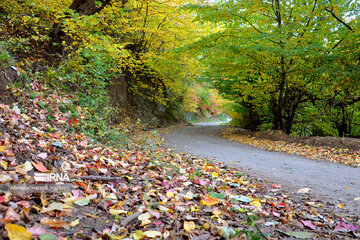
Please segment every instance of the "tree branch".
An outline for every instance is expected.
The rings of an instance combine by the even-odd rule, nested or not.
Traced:
[[[332,15],[337,21],[341,23],[351,31],[353,31],[355,30],[351,27],[337,16],[333,11],[333,9],[330,10],[326,8],[325,11],[326,11],[332,14]]]

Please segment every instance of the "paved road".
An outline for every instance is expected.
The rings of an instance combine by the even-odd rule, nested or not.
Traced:
[[[354,198],[360,197],[360,168],[354,168],[329,162],[319,161],[309,159],[299,156],[275,152],[271,152],[243,144],[235,143],[223,138],[219,135],[219,130],[224,126],[208,125],[200,124],[202,125],[190,126],[175,130],[164,136],[169,146],[178,151],[195,154],[202,157],[213,158],[217,161],[226,163],[231,166],[238,167],[248,174],[261,177],[277,184],[281,184],[283,189],[294,192],[301,188],[312,188],[311,195],[331,204],[343,203],[349,212],[356,215],[360,215],[360,200],[355,201]]]

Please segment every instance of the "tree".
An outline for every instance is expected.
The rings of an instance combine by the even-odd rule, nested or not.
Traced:
[[[219,1],[205,5],[192,5],[188,7],[198,14],[199,20],[210,22],[220,30],[210,35],[193,45],[200,53],[208,66],[207,77],[226,96],[236,101],[252,113],[256,107],[259,116],[269,116],[272,120],[273,128],[283,130],[287,133],[290,133],[300,106],[307,102],[314,102],[318,100],[325,100],[320,86],[327,85],[333,86],[334,77],[329,75],[329,69],[337,65],[331,60],[340,49],[344,49],[339,54],[345,59],[355,52],[347,53],[344,50],[346,39],[342,32],[344,26],[349,30],[351,23],[347,23],[339,17],[336,11],[345,14],[350,8],[355,7],[353,1],[339,1],[335,4],[328,2],[315,0],[311,1],[297,0],[288,1],[272,0],[254,0],[238,1],[233,0],[229,1]],[[343,71],[335,77],[348,83],[352,82],[356,85],[355,81],[340,76],[346,72]],[[358,95],[354,93],[352,99],[355,100]],[[340,65],[346,69],[350,66]]]

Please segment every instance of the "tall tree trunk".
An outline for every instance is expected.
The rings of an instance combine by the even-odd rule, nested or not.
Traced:
[[[285,64],[284,56],[281,56],[280,58],[281,70],[280,76],[279,93],[277,107],[277,118],[279,122],[278,125],[278,129],[280,130],[284,130],[283,113],[284,98],[285,88],[286,79]]]

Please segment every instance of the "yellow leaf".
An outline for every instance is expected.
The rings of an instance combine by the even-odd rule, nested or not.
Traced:
[[[150,213],[146,212],[148,213],[141,214],[138,218],[138,220],[142,221],[142,222],[140,226],[144,226],[151,223],[152,222],[148,219],[151,217]]]
[[[151,238],[160,237],[162,236],[161,232],[157,231],[145,231],[144,234],[146,237]]]
[[[110,209],[109,212],[112,216],[113,215],[126,214],[127,212],[127,211],[119,209]]]
[[[217,172],[212,172],[212,177],[214,177],[214,178],[219,176],[219,173]]]
[[[173,198],[175,196],[174,192],[167,192],[166,195],[168,198]]]
[[[335,207],[340,208],[344,209],[342,208],[344,208],[344,204],[339,204]]]
[[[184,228],[186,232],[190,232],[195,229],[195,223],[192,221],[189,222],[185,221],[184,224]]]
[[[256,207],[259,207],[260,209],[261,205],[261,204],[259,200],[257,199],[253,199],[255,200],[251,202],[250,205],[252,205]]]
[[[143,232],[139,230],[137,230],[133,235],[132,233],[132,238],[135,240],[140,240],[144,238],[145,238],[145,236]]]
[[[8,165],[7,162],[3,161],[0,161],[0,166],[5,170],[7,170]]]
[[[206,229],[204,230],[208,230],[210,227],[210,223],[209,222],[205,222],[207,223],[203,224],[203,227]]]
[[[5,150],[5,146],[0,146],[0,152],[3,152]]]
[[[31,240],[32,238],[32,234],[27,230],[24,227],[16,225],[17,224],[11,224],[9,223],[5,225],[5,229],[7,230],[9,239],[12,240]]]
[[[79,219],[77,219],[75,220],[71,222],[70,222],[69,226],[74,227],[79,224]]]
[[[190,209],[191,212],[196,212],[200,210],[201,209],[194,206],[191,206]]]

